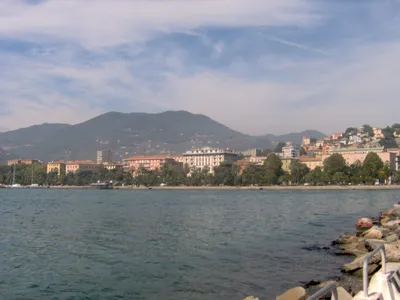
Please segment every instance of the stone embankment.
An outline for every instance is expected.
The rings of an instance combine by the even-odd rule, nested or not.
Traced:
[[[349,299],[362,289],[362,283],[363,261],[365,256],[379,246],[384,244],[387,262],[400,262],[400,204],[395,204],[394,207],[380,213],[379,218],[358,218],[356,225],[356,232],[341,234],[339,238],[332,242],[332,246],[338,248],[337,255],[348,255],[354,257],[353,261],[343,265],[342,270],[343,276],[336,282],[339,287],[338,292],[340,295],[340,299]],[[289,290],[281,295],[276,297],[276,300],[303,300],[317,291],[326,285],[335,281],[320,282],[314,280],[306,284]],[[381,256],[377,253],[369,262],[368,274],[371,276],[381,268]],[[263,300],[272,298],[266,296],[258,298],[253,296],[245,298],[245,300]]]

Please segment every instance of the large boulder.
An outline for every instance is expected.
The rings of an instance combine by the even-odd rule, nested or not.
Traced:
[[[254,296],[249,296],[243,299],[244,300],[259,300],[259,298]]]
[[[386,228],[392,229],[396,229],[400,227],[400,220],[396,219],[394,220],[390,220],[386,222],[381,222],[383,227]]]
[[[330,244],[335,245],[341,245],[353,243],[356,241],[357,241],[357,236],[354,234],[344,233],[340,235],[339,238],[331,242],[333,243]]]
[[[364,229],[371,228],[373,225],[373,220],[370,218],[358,218],[356,224],[356,228],[359,229]]]
[[[373,226],[368,230],[364,232],[361,236],[367,239],[382,239],[383,237],[383,235],[382,228],[377,226]]]
[[[374,250],[378,247],[386,243],[384,240],[372,239],[366,239],[364,245],[368,252],[370,252]]]
[[[363,238],[355,238],[352,243],[350,243],[339,245],[339,247],[342,251],[342,254],[349,255],[357,256],[361,256],[367,253],[369,251],[368,250],[365,246],[365,239]]]
[[[288,291],[281,295],[276,297],[276,300],[304,300],[306,297],[306,290],[302,287],[296,287],[289,290]]]
[[[385,244],[385,246],[386,258],[387,262],[400,262],[400,241],[397,241],[390,244]]]
[[[384,240],[386,241],[384,242],[391,243],[395,242],[399,240],[399,238],[398,234],[393,233],[393,234],[388,235]]]

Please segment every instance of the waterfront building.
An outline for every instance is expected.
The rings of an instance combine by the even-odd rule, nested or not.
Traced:
[[[183,155],[185,159],[184,160],[185,164],[188,164],[190,168],[197,168],[202,169],[206,167],[210,168],[210,172],[213,172],[214,167],[219,166],[223,162],[233,163],[239,160],[239,155],[231,150],[227,149],[213,148],[206,147],[199,149],[194,149],[190,151],[186,151]]]
[[[112,161],[112,151],[108,149],[104,149],[102,150],[98,150],[97,153],[97,164],[106,163],[104,162],[111,163]]]
[[[97,162],[89,161],[67,161],[65,165],[67,166],[65,167],[66,173],[74,173],[78,171],[84,171],[82,172],[89,171],[95,171],[99,168],[99,164],[95,163]]]
[[[49,173],[56,172],[58,176],[59,176],[66,173],[66,165],[65,161],[61,160],[58,160],[50,162],[47,165],[47,173]]]
[[[255,148],[254,149],[250,149],[243,152],[244,157],[245,156],[256,157],[261,156],[262,150],[263,149]]]
[[[281,158],[294,158],[300,156],[300,151],[299,147],[295,145],[291,142],[287,142],[283,148],[282,149]]]
[[[40,160],[36,159],[15,159],[11,160],[8,160],[7,162],[9,167],[10,166],[16,164],[23,164],[30,165],[36,163],[43,163]]]
[[[147,170],[152,171],[161,169],[165,164],[180,164],[172,158],[168,156],[156,155],[158,156],[133,156],[124,160],[125,164],[125,168],[128,169],[134,170],[134,176],[139,175],[138,171],[140,168],[144,168]]]

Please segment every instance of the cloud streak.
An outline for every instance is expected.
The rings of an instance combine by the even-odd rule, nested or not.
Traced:
[[[324,132],[336,131],[348,126],[369,123],[380,127],[397,121],[397,96],[400,92],[397,82],[397,71],[400,67],[397,57],[400,50],[400,37],[377,26],[381,20],[390,18],[394,22],[385,22],[393,27],[399,19],[390,4],[377,15],[375,5],[366,6],[355,18],[358,6],[347,7],[351,13],[342,17],[342,8],[329,2],[296,1],[262,0],[245,1],[239,0],[188,1],[170,0],[137,1],[119,0],[115,2],[105,1],[46,1],[30,4],[25,1],[5,0],[0,2],[0,75],[0,88],[2,99],[7,99],[0,108],[0,127],[15,128],[46,122],[76,123],[110,110],[158,112],[173,109],[182,109],[205,114],[238,130],[251,134],[282,133],[307,129],[318,129]],[[346,28],[352,28],[351,34],[331,25],[340,20]],[[362,25],[375,27],[375,34],[363,29]],[[369,37],[357,40],[358,35]],[[379,38],[384,31],[385,39]]]

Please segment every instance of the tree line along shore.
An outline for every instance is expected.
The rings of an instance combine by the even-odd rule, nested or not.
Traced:
[[[86,186],[99,181],[111,181],[117,186],[155,187],[157,186],[178,187],[284,187],[288,188],[295,187],[337,187],[351,186],[355,188],[368,186],[400,184],[400,171],[393,172],[389,165],[384,163],[376,153],[370,152],[362,163],[358,161],[353,164],[348,165],[342,155],[334,153],[323,162],[323,167],[317,167],[310,171],[307,166],[295,160],[291,164],[289,172],[283,171],[281,158],[274,154],[270,154],[262,165],[251,164],[245,167],[232,163],[222,163],[211,172],[209,168],[197,169],[190,169],[187,165],[179,166],[167,164],[156,170],[148,170],[142,167],[135,171],[138,176],[133,176],[133,170],[126,170],[122,169],[108,170],[101,165],[94,171],[79,171],[72,173],[58,175],[56,171],[47,173],[45,165],[38,164],[28,165],[15,165],[15,182],[25,186],[33,183],[45,186]],[[0,166],[0,184],[8,185],[13,181],[13,166]]]

